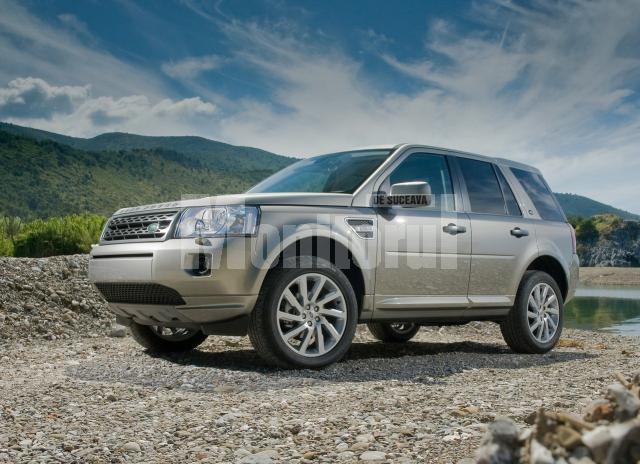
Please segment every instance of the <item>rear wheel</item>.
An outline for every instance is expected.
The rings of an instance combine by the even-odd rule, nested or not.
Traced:
[[[181,352],[190,351],[197,347],[206,340],[207,336],[199,330],[193,329],[142,325],[134,322],[130,327],[131,333],[133,337],[138,343],[152,352],[161,353]]]
[[[500,326],[504,339],[513,350],[520,353],[546,353],[555,346],[561,335],[563,323],[563,300],[561,292],[555,280],[545,272],[539,271],[527,271],[521,282],[516,298],[514,306]]]
[[[414,323],[409,322],[387,323],[374,322],[367,324],[367,326],[372,335],[377,339],[384,342],[393,342],[400,343],[409,341],[418,333],[420,326]]]
[[[271,364],[286,368],[316,368],[325,366],[341,359],[350,347],[355,331],[358,316],[356,296],[349,281],[343,273],[330,262],[320,258],[306,256],[286,260],[281,268],[273,270],[269,276],[251,317],[249,332],[250,339],[258,354]]]

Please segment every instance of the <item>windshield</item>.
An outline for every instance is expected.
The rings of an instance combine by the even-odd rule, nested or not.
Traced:
[[[274,174],[250,189],[247,193],[301,192],[314,193],[353,193],[382,163],[390,155],[390,150],[368,150],[346,152],[324,155],[300,161]]]

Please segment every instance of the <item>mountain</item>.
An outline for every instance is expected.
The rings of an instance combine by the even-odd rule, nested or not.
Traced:
[[[240,192],[296,160],[255,148],[236,146],[194,136],[154,137],[123,133],[105,133],[89,139],[72,137],[36,129],[0,122],[0,158],[3,168],[0,172],[0,214],[40,217],[79,212],[107,214],[123,206],[176,199],[183,194],[211,194]],[[557,192],[556,196],[568,217],[588,217],[598,214],[614,214],[625,219],[639,220],[640,216],[582,196]]]
[[[278,155],[256,148],[232,145],[195,136],[144,136],[119,132],[102,134],[92,138],[77,138],[31,128],[0,122],[0,131],[8,132],[13,134],[38,140],[49,140],[85,151],[127,151],[139,149],[150,150],[160,149],[177,152],[191,159],[201,162],[203,166],[219,172],[228,172],[234,175],[241,175],[249,181],[255,183],[270,174],[292,163],[295,159]]]
[[[591,199],[587,197],[569,193],[554,193],[563,209],[567,217],[590,217],[594,215],[605,214],[612,214],[628,220],[640,220],[640,216]]]
[[[225,145],[226,152],[215,152],[186,155],[175,151],[158,148],[146,148],[111,151],[88,151],[41,137],[36,139],[0,130],[0,215],[19,216],[27,219],[85,212],[108,215],[120,207],[179,199],[184,195],[207,195],[242,192],[261,179],[291,162],[289,158],[280,157],[260,150],[239,148],[234,170],[229,164],[234,156],[233,146]],[[252,153],[263,162],[262,166],[255,160],[246,158]],[[56,140],[65,140],[61,135]]]

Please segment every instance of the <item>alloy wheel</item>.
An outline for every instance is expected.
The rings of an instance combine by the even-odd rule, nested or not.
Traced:
[[[529,329],[536,340],[541,343],[547,343],[554,337],[558,329],[560,316],[559,304],[557,296],[552,287],[546,283],[539,283],[533,287],[528,299],[527,314]]]
[[[307,273],[297,277],[288,284],[280,297],[277,309],[277,323],[280,337],[288,348],[300,355],[307,357],[314,357],[321,356],[331,351],[338,343],[344,334],[347,324],[347,307],[345,298],[339,287],[331,278],[319,273]]]

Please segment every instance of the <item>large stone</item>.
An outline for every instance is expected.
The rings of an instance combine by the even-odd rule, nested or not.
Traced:
[[[608,447],[613,438],[607,426],[600,426],[582,435],[582,441],[591,452],[596,461],[601,462],[606,456]]]
[[[581,434],[573,428],[561,425],[556,428],[556,437],[559,444],[564,448],[570,451],[581,443]]]
[[[636,417],[640,408],[640,399],[634,395],[625,387],[622,384],[618,383],[609,386],[607,392],[607,397],[616,404],[614,415],[615,419],[622,422]]]
[[[125,443],[122,447],[123,451],[128,452],[138,452],[142,451],[140,445],[136,442],[127,442],[129,443]]]
[[[490,436],[492,441],[509,446],[513,446],[517,442],[520,431],[518,427],[511,419],[505,418],[500,418],[488,426],[488,433]]]
[[[272,460],[277,457],[277,452],[274,450],[265,450],[260,452],[242,457],[239,461],[240,464],[270,464],[274,461]]]
[[[365,461],[371,462],[372,461],[383,461],[387,458],[386,457],[385,453],[380,451],[366,451],[360,455],[360,460]]]
[[[530,460],[531,464],[554,464],[554,459],[551,451],[537,441],[538,440],[532,439],[530,446]]]

